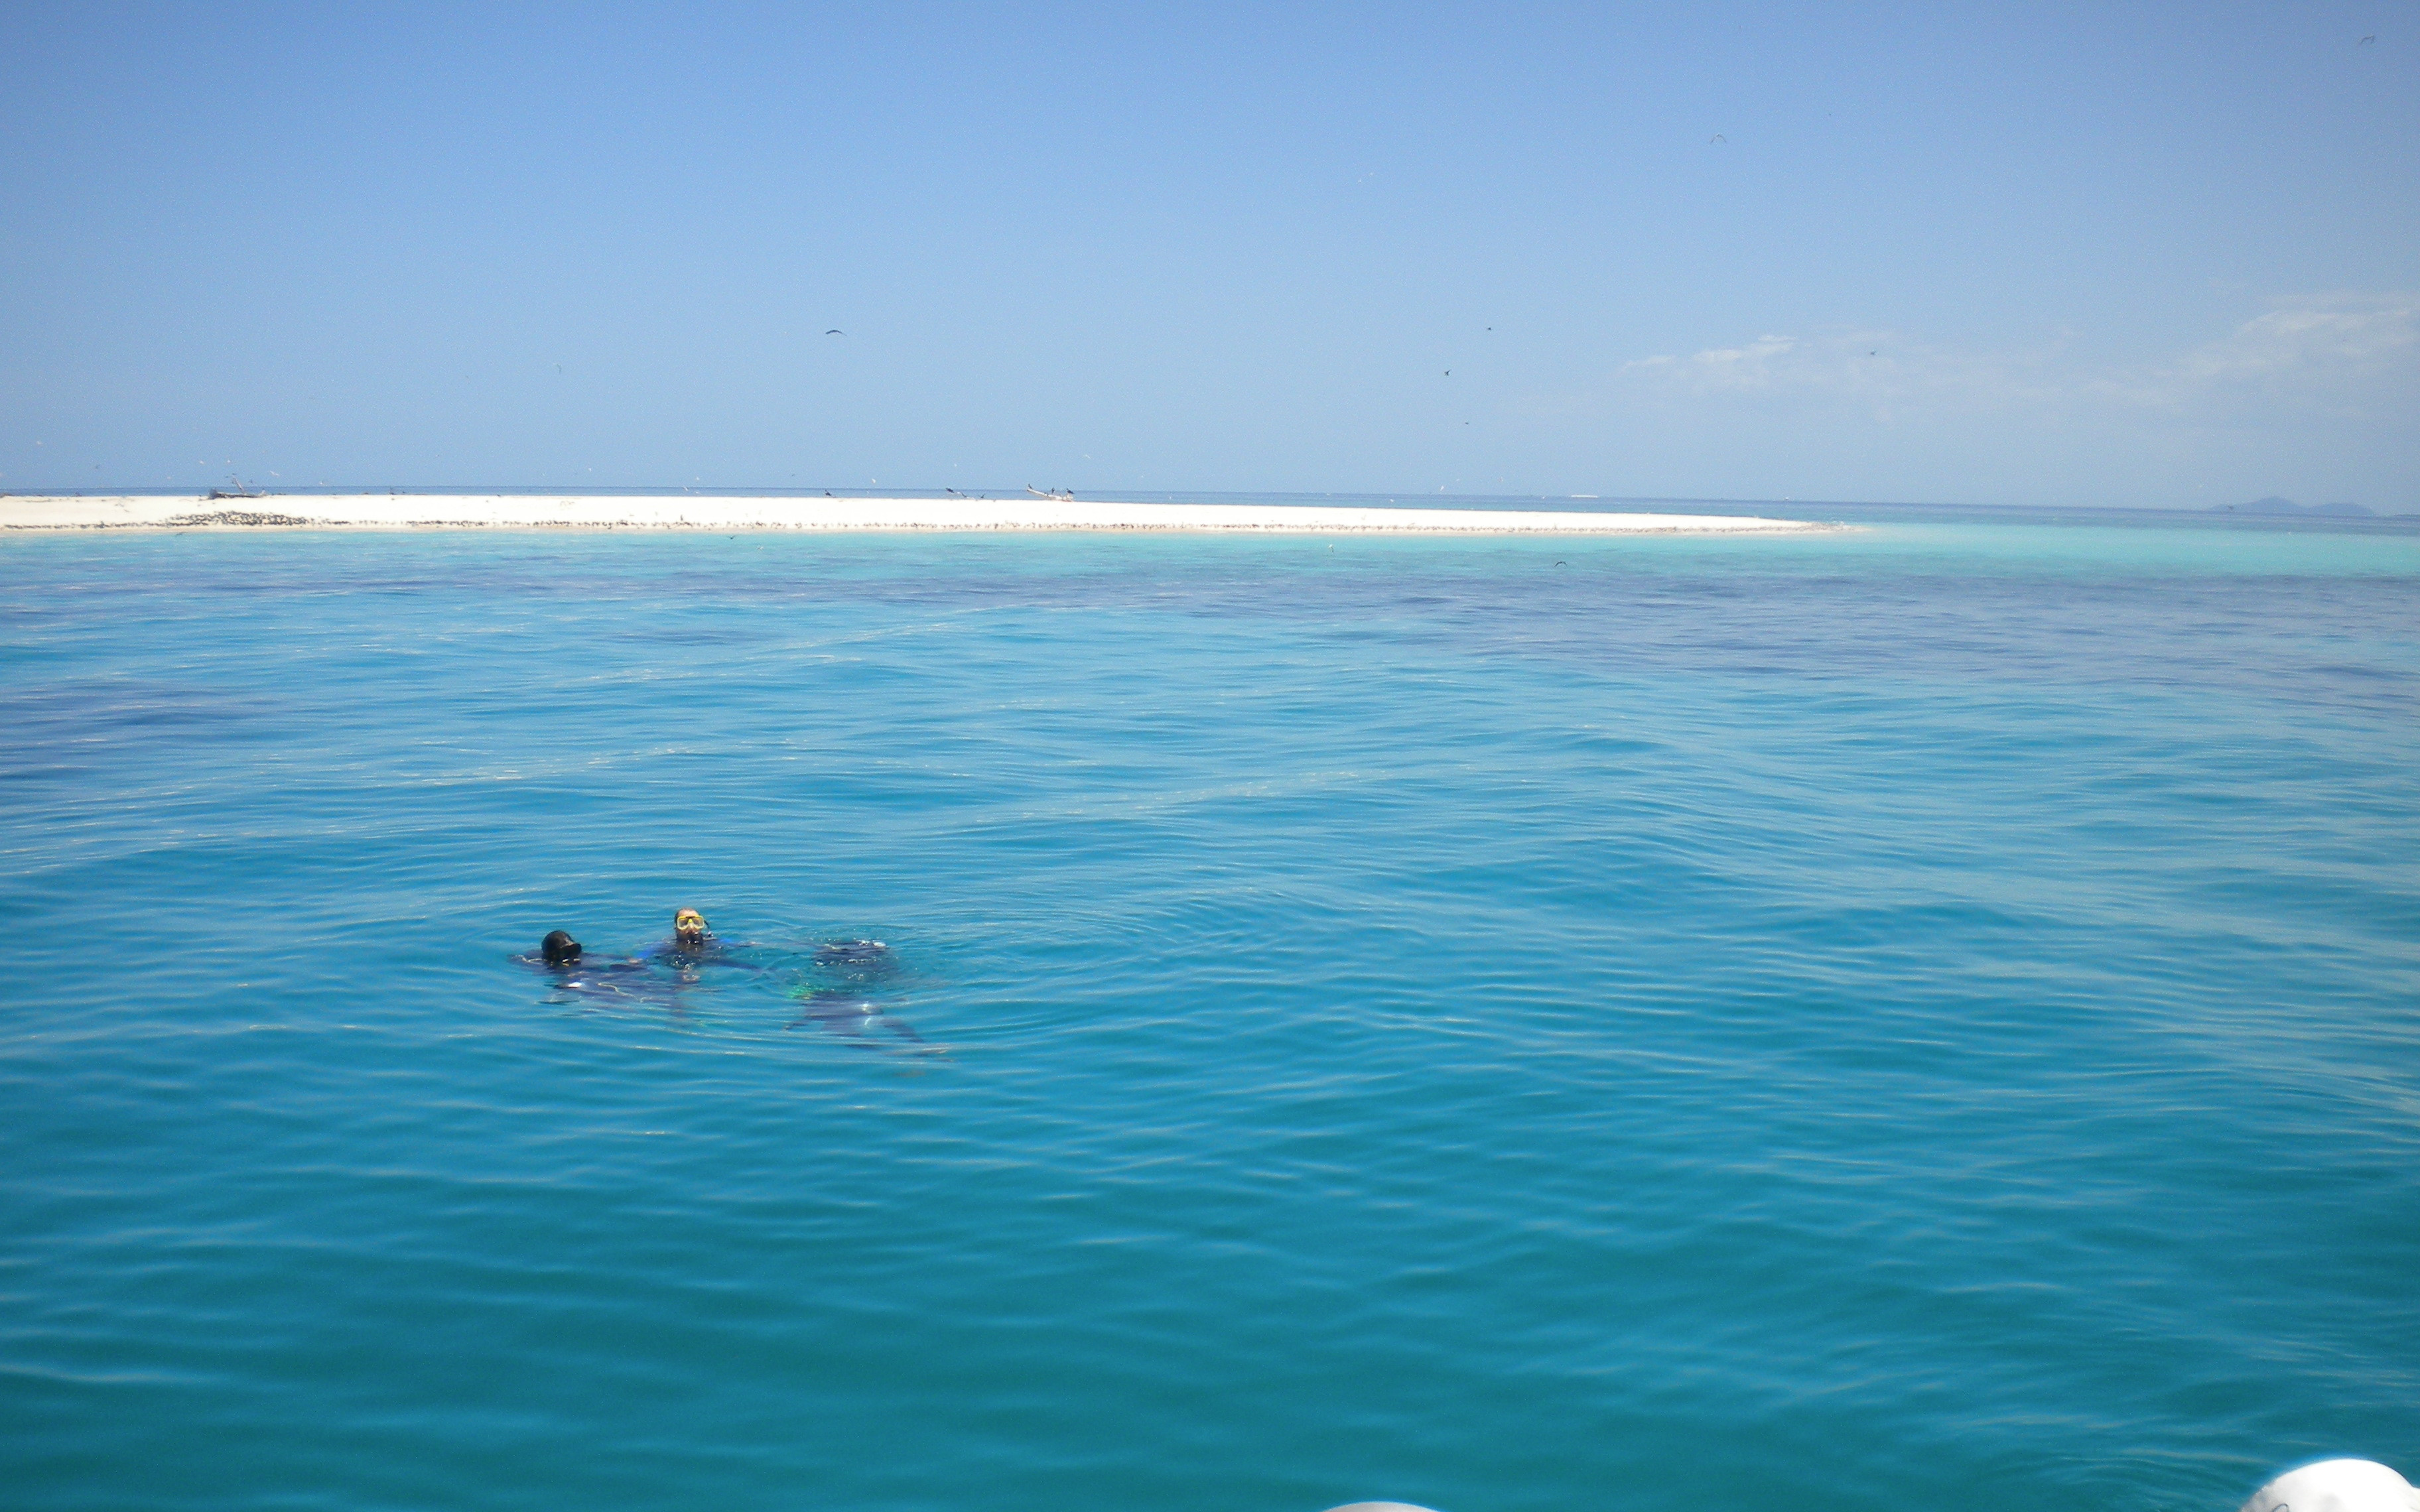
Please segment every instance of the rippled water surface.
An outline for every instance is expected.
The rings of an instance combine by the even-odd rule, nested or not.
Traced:
[[[0,541],[0,896],[9,983],[0,1015],[0,1476],[19,1507],[1315,1509],[1381,1496],[1466,1512],[1527,1509],[2230,1508],[2275,1464],[2340,1450],[2420,1470],[2420,548],[2410,532],[1889,522],[1815,539],[1596,541],[117,533]],[[732,958],[558,980],[515,958],[566,926],[599,959],[647,949],[681,903],[707,913]],[[887,941],[887,969],[816,961],[819,942]]]

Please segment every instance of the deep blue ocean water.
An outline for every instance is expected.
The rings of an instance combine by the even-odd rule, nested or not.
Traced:
[[[2327,1452],[2420,1462],[2420,540],[2410,529],[1918,519],[1795,540],[114,533],[1,540],[0,1481],[12,1508],[1146,1508],[1297,1512],[1381,1496],[1457,1511],[2231,1508],[2273,1467]],[[734,959],[556,980],[515,958],[561,925],[601,958],[646,949],[683,903],[705,910]],[[888,973],[817,964],[820,941],[887,941]]]

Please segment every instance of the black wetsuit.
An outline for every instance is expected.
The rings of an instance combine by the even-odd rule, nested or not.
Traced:
[[[728,944],[709,934],[697,948],[685,947],[676,937],[662,942],[636,957],[580,960],[550,965],[535,954],[515,957],[548,979],[552,989],[586,999],[638,1004],[679,1010],[700,985],[705,966],[733,966],[761,974],[768,967],[735,953],[751,948],[744,942]],[[881,941],[855,940],[822,944],[813,951],[814,974],[830,985],[804,985],[790,995],[800,1004],[800,1014],[788,1027],[816,1026],[866,1048],[904,1048],[893,1041],[921,1045],[926,1042],[913,1027],[891,1014],[868,992],[898,975],[897,959]]]
[[[667,964],[687,969],[709,963],[733,965],[751,970],[763,970],[761,965],[734,954],[737,950],[748,949],[748,942],[727,943],[709,933],[696,947],[686,946],[676,935],[646,950],[640,959],[644,962]]]
[[[515,958],[545,976],[555,990],[585,995],[650,1002],[666,1001],[670,985],[649,970],[646,962],[633,958],[605,959],[582,958],[552,964],[533,954]]]

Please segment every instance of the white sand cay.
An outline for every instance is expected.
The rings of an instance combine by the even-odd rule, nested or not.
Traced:
[[[416,495],[275,495],[256,498],[30,496],[0,498],[0,530],[151,529],[565,529],[772,530],[828,532],[1042,532],[1094,531],[1432,533],[1639,533],[1793,532],[1825,528],[1813,522],[1729,516],[1237,504],[1179,504],[1075,501],[1065,499],[960,500],[793,498]]]

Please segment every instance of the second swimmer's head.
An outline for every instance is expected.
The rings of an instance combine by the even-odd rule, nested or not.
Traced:
[[[548,933],[542,941],[541,953],[545,964],[551,966],[576,964],[582,956],[582,947],[568,932],[558,929]]]
[[[702,946],[707,937],[707,924],[702,914],[691,908],[677,909],[674,920],[675,940],[683,948],[692,949]]]

